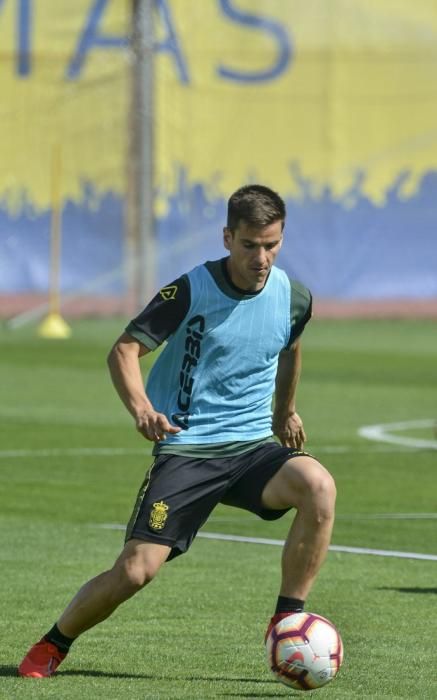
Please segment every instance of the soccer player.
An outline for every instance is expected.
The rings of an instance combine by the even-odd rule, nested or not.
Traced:
[[[276,609],[268,628],[287,613],[303,610],[304,603],[327,552],[334,519],[335,489],[333,478],[317,460],[302,450],[306,438],[301,418],[296,411],[296,392],[301,366],[300,336],[311,316],[311,292],[273,265],[282,244],[286,213],[284,202],[277,193],[262,185],[248,185],[235,192],[229,199],[227,224],[223,231],[227,258],[199,265],[162,289],[124,331],[109,353],[108,362],[113,384],[143,437],[154,442],[154,461],[141,488],[127,530],[125,546],[111,569],[92,579],[81,588],[46,635],[30,649],[17,670],[23,676],[39,678],[51,676],[67,654],[73,641],[88,629],[106,619],[121,604],[149,583],[165,562],[186,551],[215,506],[220,502],[245,509],[267,520],[275,520],[294,507],[296,512],[282,552],[282,576]],[[166,341],[166,345],[154,364],[144,389],[140,359]]]

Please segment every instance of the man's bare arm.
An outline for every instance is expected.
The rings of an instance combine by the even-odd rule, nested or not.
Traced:
[[[149,349],[127,333],[123,333],[111,349],[107,361],[112,381],[120,398],[129,412],[134,418],[137,430],[146,438],[153,441],[165,439],[165,433],[179,433],[180,428],[170,424],[167,417],[163,414],[156,411],[146,394],[140,364],[140,358],[149,352]]]
[[[273,417],[273,431],[283,445],[301,450],[306,439],[302,421],[296,410],[296,395],[301,369],[301,346],[298,339],[289,350],[282,351],[279,356],[277,373],[276,377],[275,406]]]

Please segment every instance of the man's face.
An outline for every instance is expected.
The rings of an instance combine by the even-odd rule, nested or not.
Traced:
[[[230,253],[227,263],[230,277],[233,283],[241,289],[249,291],[257,291],[263,288],[268,275],[282,244],[282,234],[283,222],[279,220],[261,228],[254,228],[241,219],[233,234],[228,227],[224,228],[224,246]]]

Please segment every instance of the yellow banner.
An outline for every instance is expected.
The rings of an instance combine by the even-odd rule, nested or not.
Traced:
[[[14,211],[22,205],[24,198],[38,208],[50,207],[50,171],[53,149],[60,145],[62,150],[62,188],[64,198],[81,201],[84,181],[93,183],[96,192],[110,190],[123,192],[125,187],[125,151],[127,139],[128,74],[129,58],[126,50],[130,3],[126,0],[96,3],[85,0],[64,1],[54,0],[0,0],[1,92],[4,97],[0,111],[1,146],[0,179],[0,197]]]
[[[166,197],[177,190],[176,172],[183,166],[190,182],[199,182],[225,195],[250,178],[260,180],[287,194],[299,193],[299,182],[308,182],[315,197],[327,187],[338,197],[357,185],[362,193],[382,204],[387,190],[402,174],[404,196],[412,194],[424,173],[437,169],[437,50],[437,6],[434,0],[329,0],[156,0],[156,90],[154,102],[156,136],[155,173],[161,195],[158,212],[165,213]],[[41,0],[0,0],[1,92],[0,124],[1,130],[0,197],[9,210],[19,210],[24,199],[40,209],[50,206],[50,154],[55,144],[62,144],[63,164],[62,185],[64,197],[80,202],[85,182],[93,183],[96,193],[110,190],[123,195],[125,187],[131,55],[127,50],[132,2],[128,0]]]

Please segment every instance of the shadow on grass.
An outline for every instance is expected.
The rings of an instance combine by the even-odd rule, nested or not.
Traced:
[[[75,676],[86,677],[92,677],[146,680],[165,680],[166,678],[158,675],[129,673],[91,670],[87,669],[68,669],[57,672],[54,677],[58,678]],[[239,682],[259,684],[276,684],[276,680],[255,679],[252,677],[242,677],[194,676],[190,675],[185,677],[179,676],[180,680],[198,682]],[[18,677],[17,666],[8,665],[0,665],[0,677]],[[235,694],[235,697],[284,697],[275,693],[266,695],[266,693],[245,696],[241,694]],[[224,693],[223,696],[233,696],[233,693]]]
[[[56,677],[69,676],[102,677],[129,679],[155,680],[168,680],[167,676],[154,675],[150,674],[141,674],[117,672],[89,670],[81,669],[70,669],[60,671],[56,673]],[[239,682],[261,684],[276,684],[275,679],[255,679],[252,677],[234,677],[226,676],[220,677],[216,676],[186,675],[187,676],[178,675],[179,680],[189,682],[189,681],[198,682]]]
[[[58,679],[71,677],[94,678],[119,678],[122,680],[151,680],[156,681],[161,679],[161,676],[143,673],[116,673],[109,671],[94,671],[90,669],[83,669],[77,668],[64,671],[58,671],[53,679]],[[213,683],[228,683],[231,681],[237,683],[249,683],[267,685],[277,685],[276,680],[269,680],[246,677],[247,678],[232,678],[229,676],[179,676],[179,680],[202,683],[206,682]],[[231,698],[284,698],[283,693],[275,692],[272,688],[272,691],[264,691],[247,693],[229,692],[218,693],[216,697]],[[16,666],[0,666],[0,677],[19,678]],[[23,683],[28,683],[32,679],[27,678],[23,678]],[[167,680],[163,675],[162,680]],[[296,693],[292,693],[293,698]]]
[[[217,697],[228,697],[251,698],[283,698],[285,697],[283,693],[280,694],[275,692],[249,693],[251,694],[224,692],[226,693],[219,693]],[[297,697],[300,693],[288,693],[286,697]]]
[[[103,671],[83,669],[70,669],[68,670],[62,670],[56,673],[56,678],[76,676],[86,677],[124,679],[143,680],[154,680],[157,678],[150,674],[145,674]]]
[[[386,586],[382,587],[379,587],[378,590],[386,590],[397,591],[402,593],[423,594],[437,594],[437,587],[391,587]]]
[[[4,665],[0,665],[0,677],[18,677],[17,666]]]
[[[156,680],[156,676],[143,674],[108,672],[104,671],[77,669],[72,669],[70,670],[60,671],[55,674],[54,678],[59,678],[71,676],[94,677],[101,677],[127,679]],[[0,665],[0,677],[19,677],[18,671],[16,666],[4,665]],[[22,679],[25,681],[29,679]]]

